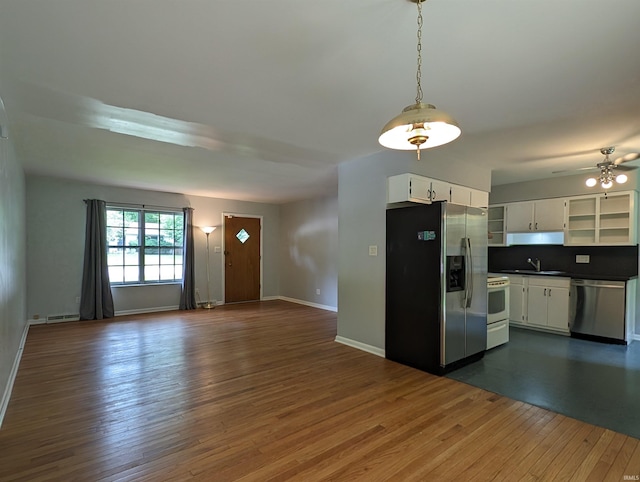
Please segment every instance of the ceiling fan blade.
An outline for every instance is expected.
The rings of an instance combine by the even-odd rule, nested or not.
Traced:
[[[637,167],[633,166],[619,165],[615,165],[616,171],[631,171],[637,169]]]
[[[566,170],[562,170],[552,171],[552,174],[564,173],[569,172],[586,171],[591,170],[595,170],[599,168],[595,167],[584,167],[582,168],[570,169]]]
[[[619,165],[622,163],[632,161],[640,158],[640,153],[638,152],[631,152],[614,160],[613,162],[615,165]]]

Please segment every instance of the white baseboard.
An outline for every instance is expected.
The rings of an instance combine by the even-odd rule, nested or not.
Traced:
[[[386,355],[384,349],[379,348],[340,336],[336,336],[335,341],[342,344],[376,355],[384,358]]]
[[[634,334],[632,339],[636,341],[640,341],[640,334]]]
[[[272,298],[304,305],[329,311],[337,312],[337,307],[326,305],[324,305],[297,299],[281,296]]]
[[[7,383],[5,387],[2,399],[0,402],[0,427],[1,427],[9,402],[15,380],[18,370],[21,358],[28,334],[30,324],[28,321],[25,325],[21,339]]]

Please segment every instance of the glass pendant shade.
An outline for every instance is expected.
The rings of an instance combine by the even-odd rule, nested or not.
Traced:
[[[619,174],[615,179],[617,183],[622,184],[626,183],[628,179],[627,175],[625,174]]]
[[[597,184],[597,180],[594,178],[589,178],[588,180],[587,178],[586,185],[588,187],[593,187]]]
[[[447,113],[436,109],[433,105],[419,102],[403,109],[402,113],[390,120],[384,127],[379,138],[379,143],[385,147],[398,150],[411,150],[435,147],[451,142],[460,136],[461,130],[455,120]]]
[[[607,189],[611,188],[613,184],[611,181],[606,181],[608,182],[603,182],[601,185],[602,188]]]

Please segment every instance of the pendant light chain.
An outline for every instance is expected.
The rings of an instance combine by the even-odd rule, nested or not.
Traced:
[[[421,72],[422,58],[421,54],[422,48],[422,28],[423,24],[422,7],[422,2],[425,0],[416,0],[418,12],[417,24],[418,26],[417,35],[417,70],[416,74],[417,86],[416,104],[420,104],[422,102],[423,94],[421,83]]]

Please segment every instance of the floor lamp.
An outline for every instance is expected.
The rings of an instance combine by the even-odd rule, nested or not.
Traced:
[[[217,228],[210,226],[201,227],[201,229],[206,235],[207,264],[207,298],[206,302],[202,303],[202,308],[209,309],[215,309],[216,303],[211,301],[210,294],[210,258],[209,235]]]

